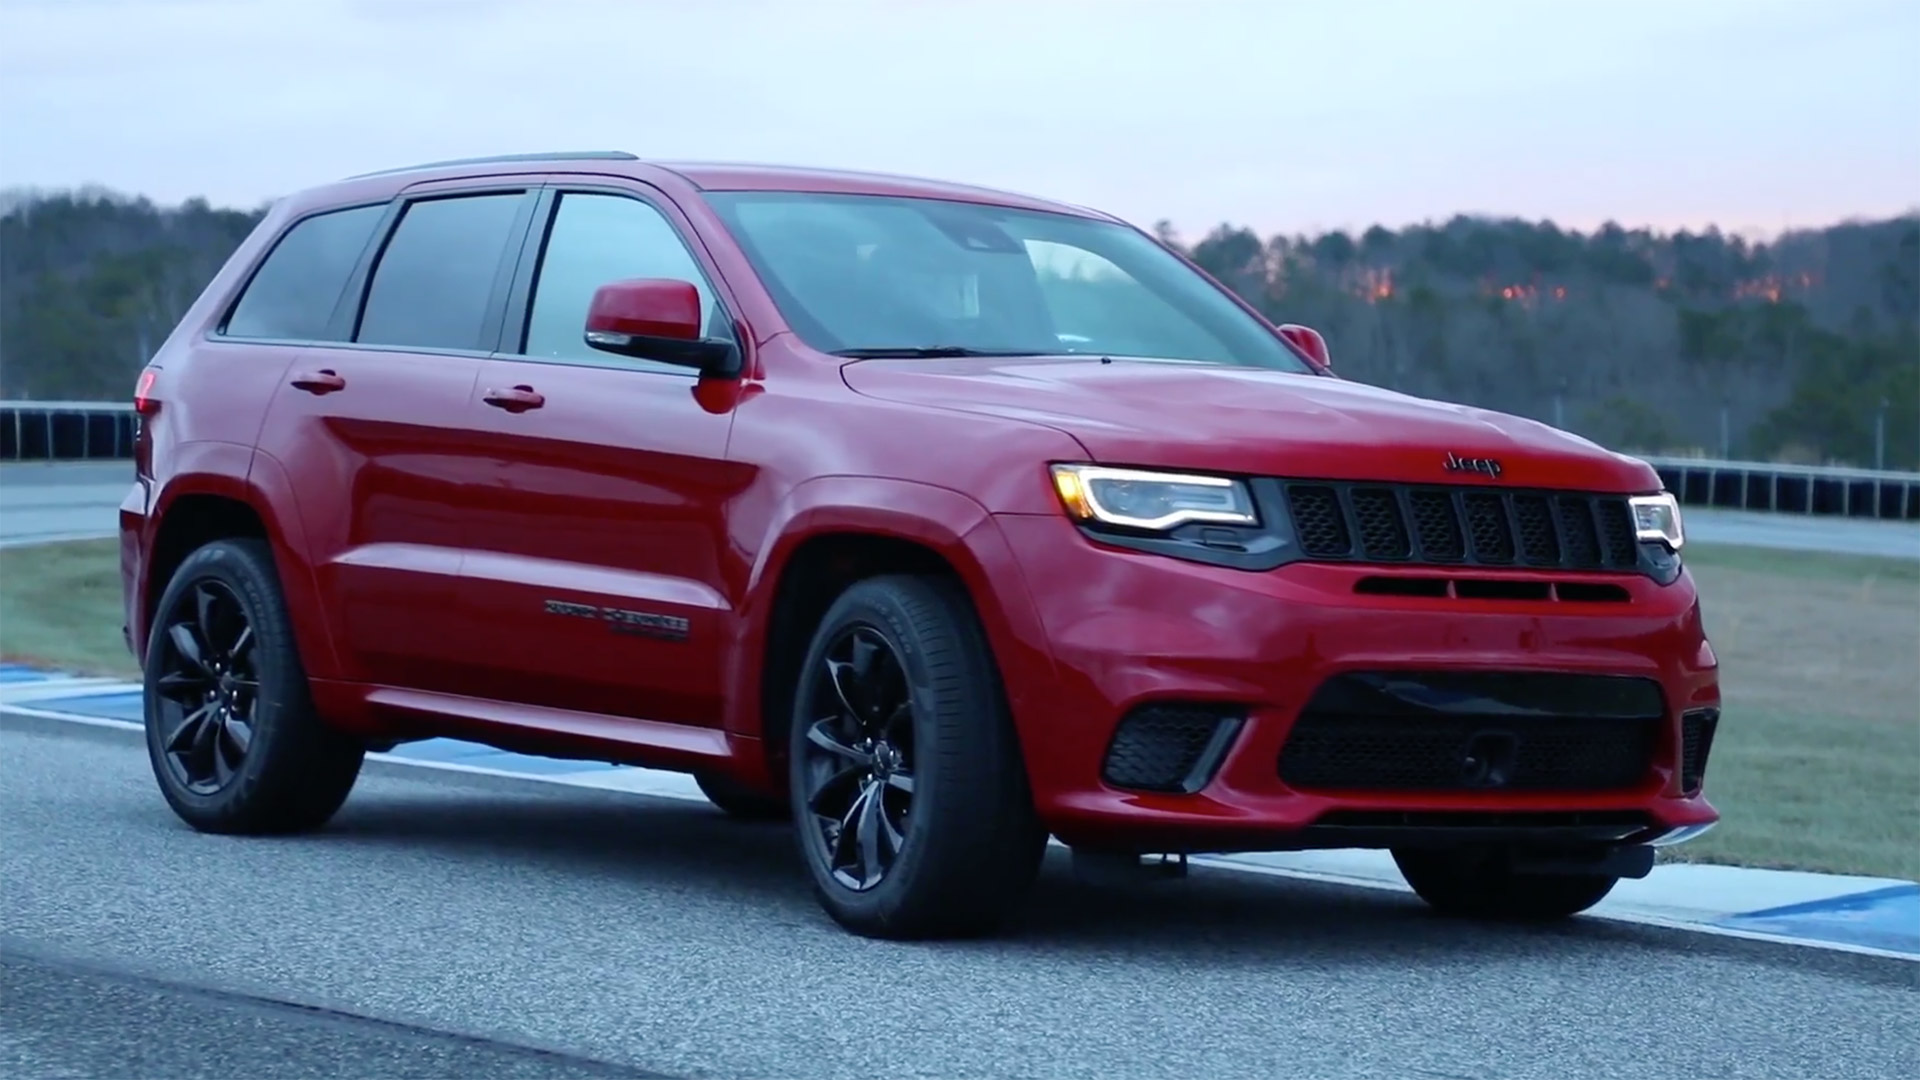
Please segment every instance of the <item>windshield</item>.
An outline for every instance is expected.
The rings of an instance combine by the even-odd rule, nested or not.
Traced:
[[[713,192],[706,195],[744,249],[795,332],[818,351],[859,356],[1049,355],[1074,354],[1209,362],[1307,373],[1312,371],[1263,324],[1152,239],[1129,227],[1076,216],[934,199],[788,192]]]

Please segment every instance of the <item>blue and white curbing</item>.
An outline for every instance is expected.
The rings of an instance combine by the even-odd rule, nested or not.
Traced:
[[[1902,880],[1698,864],[1662,863],[1646,879],[1622,882],[1591,914],[1600,918],[1920,962],[1920,883]],[[596,765],[517,754],[452,739],[429,739],[369,757],[398,765],[495,775],[664,798],[705,801],[692,779],[682,774],[630,766]],[[109,679],[82,678],[15,664],[0,664],[0,711],[133,730],[141,728],[142,703],[140,685]],[[1365,888],[1408,891],[1389,856],[1379,851],[1344,850],[1195,857],[1195,866]]]

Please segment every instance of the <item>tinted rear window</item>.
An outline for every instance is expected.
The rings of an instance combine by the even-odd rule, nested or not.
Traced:
[[[254,339],[325,340],[329,322],[348,279],[386,209],[384,203],[317,214],[297,222],[270,251],[230,315],[224,332],[229,336]]]
[[[496,278],[506,246],[515,239],[512,228],[525,195],[518,192],[432,199],[413,203],[405,212],[376,267],[356,341],[375,345],[473,350],[492,346],[482,340]]]

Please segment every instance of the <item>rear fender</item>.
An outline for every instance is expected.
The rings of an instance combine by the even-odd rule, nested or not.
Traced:
[[[182,497],[213,496],[242,503],[250,508],[263,523],[296,636],[297,646],[309,675],[326,678],[338,667],[313,575],[304,555],[306,547],[302,525],[286,476],[278,463],[246,446],[223,442],[192,442],[176,446],[166,481],[157,488],[140,547],[147,554],[139,570],[139,604],[131,614],[130,628],[137,656],[143,656],[147,638],[146,614],[167,583],[154,580],[152,554],[158,537]]]
[[[257,450],[253,451],[249,480],[256,508],[266,525],[303,664],[310,678],[337,679],[341,669],[331,625],[309,554],[310,548],[292,482],[283,465],[273,456]]]
[[[239,501],[258,509],[248,495],[246,478],[251,451],[248,447],[221,441],[191,441],[168,446],[164,480],[156,480],[139,537],[139,560],[133,600],[128,611],[129,632],[136,659],[144,659],[148,635],[147,616],[168,582],[154,578],[155,545],[176,503],[185,496],[208,495]]]

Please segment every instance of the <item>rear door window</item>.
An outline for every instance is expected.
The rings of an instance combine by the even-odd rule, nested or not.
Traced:
[[[492,349],[487,330],[501,282],[502,256],[521,239],[515,229],[526,193],[511,192],[423,199],[407,206],[374,271],[355,341],[368,345],[476,351]]]
[[[314,214],[299,221],[273,246],[230,314],[223,333],[234,338],[301,341],[329,339],[328,327],[340,296],[388,206],[384,203]]]

